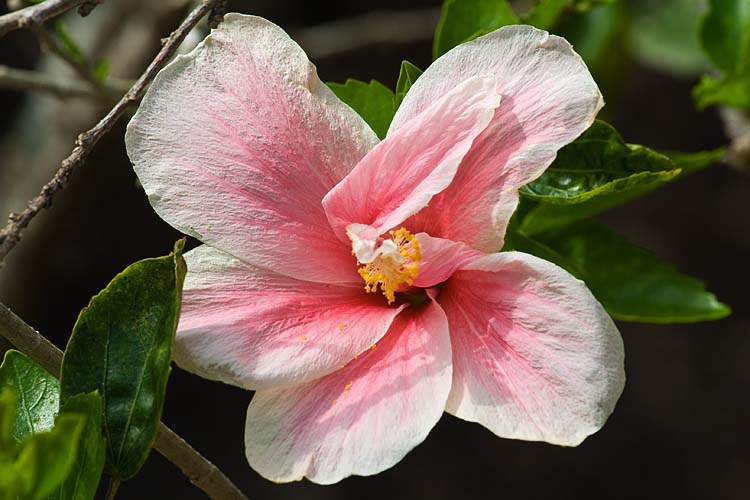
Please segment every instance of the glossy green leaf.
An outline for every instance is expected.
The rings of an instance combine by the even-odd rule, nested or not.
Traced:
[[[75,462],[63,483],[46,500],[91,500],[95,496],[104,467],[106,455],[106,443],[103,433],[102,423],[103,409],[102,398],[97,391],[87,394],[78,394],[69,398],[60,410],[60,415],[76,414],[85,417],[85,425],[78,448]]]
[[[408,91],[423,72],[420,68],[405,60],[402,62],[398,79],[396,86],[396,93],[394,103],[394,110],[397,110]]]
[[[718,301],[714,295],[706,291],[703,283],[678,271],[672,266],[661,261],[650,252],[632,244],[603,225],[590,221],[581,221],[564,228],[532,237],[508,233],[506,248],[527,252],[556,263],[584,281],[613,318],[621,320],[655,323],[684,323],[720,319],[731,313],[730,309]]]
[[[75,461],[79,441],[86,419],[80,415],[68,414],[58,416],[52,429],[47,431],[27,435],[19,444],[15,443],[9,422],[13,421],[16,410],[16,397],[15,388],[8,388],[0,392],[0,431],[3,435],[0,440],[0,498],[7,499],[41,500],[47,498],[62,482],[72,468]],[[8,449],[11,442],[16,449]]]
[[[335,94],[359,114],[370,126],[380,139],[384,138],[395,113],[394,103],[395,95],[390,89],[375,80],[371,80],[369,84],[355,79],[349,79],[343,84],[329,82],[328,85]]]
[[[178,320],[182,286],[186,269],[181,253],[184,243],[182,239],[175,246],[175,251],[168,256],[140,261],[128,267],[120,274],[82,310],[75,325],[63,359],[61,378],[61,402],[66,403],[72,396],[97,390],[102,394],[104,402],[104,426],[107,443],[107,464],[109,472],[120,480],[129,479],[138,471],[145,461],[156,437],[164,401],[171,360],[171,347]]]
[[[708,61],[696,35],[705,9],[705,0],[663,0],[659,1],[647,0],[632,3],[631,11],[632,15],[627,34],[627,40],[629,51],[633,57],[643,64],[659,71],[665,71],[675,75],[688,77],[696,75],[706,69]]]
[[[520,18],[524,24],[529,24],[541,29],[548,30],[555,24],[565,9],[570,4],[569,0],[541,0],[525,14]]]
[[[25,355],[15,350],[10,350],[5,353],[3,362],[0,366],[0,390],[11,387],[17,397],[17,412],[14,427],[15,442],[19,442],[27,436],[32,434],[49,430],[53,427],[55,416],[58,410],[60,389],[58,380],[40,366]]]
[[[526,234],[533,234],[594,215],[643,195],[674,179],[680,172],[668,157],[640,145],[626,144],[612,126],[598,120],[575,141],[561,149],[553,163],[540,178],[523,187],[520,192],[525,199],[524,216],[520,222],[519,230]]]
[[[441,17],[437,25],[433,47],[433,58],[436,59],[453,47],[506,25],[518,23],[518,19],[507,0],[444,0],[442,8]]]

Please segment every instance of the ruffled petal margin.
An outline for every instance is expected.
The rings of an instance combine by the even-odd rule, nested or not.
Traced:
[[[248,408],[246,430],[246,452],[250,465],[263,476],[277,482],[295,481],[305,477],[316,483],[330,484],[350,475],[372,475],[389,468],[401,460],[410,450],[423,441],[443,413],[451,384],[451,350],[445,314],[435,302],[416,308],[407,309],[397,317],[388,333],[374,348],[362,354],[345,367],[317,381],[290,388],[258,391]]]
[[[526,25],[514,25],[505,27],[467,43],[459,45],[434,62],[411,87],[394,118],[388,134],[396,134],[435,101],[468,79],[480,76],[490,76],[495,79],[501,101],[489,125],[475,141],[463,160],[450,186],[434,198],[428,207],[406,223],[414,232],[426,232],[434,236],[464,242],[481,251],[494,252],[502,247],[507,224],[518,203],[518,189],[539,176],[554,160],[557,150],[574,139],[590,126],[603,103],[599,89],[581,58],[564,39]]]
[[[179,56],[157,75],[126,132],[126,146],[135,170],[157,214],[175,228],[248,263],[300,279],[324,282],[349,282],[357,280],[356,267],[351,265],[350,248],[334,237],[320,202],[325,194],[342,179],[377,142],[377,138],[367,124],[322,83],[301,48],[279,27],[259,17],[228,14],[224,22],[187,56]]]
[[[507,252],[483,257],[455,273],[443,288],[438,300],[448,316],[453,352],[453,386],[446,410],[462,419],[480,423],[501,437],[538,441],[570,446],[578,445],[584,438],[600,429],[613,410],[624,386],[624,354],[622,340],[613,322],[583,283],[555,265],[527,254]]]

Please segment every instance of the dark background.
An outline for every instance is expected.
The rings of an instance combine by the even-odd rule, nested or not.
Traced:
[[[691,498],[750,499],[750,400],[748,282],[750,176],[720,163],[599,218],[635,242],[648,248],[683,271],[705,280],[709,289],[735,310],[726,320],[690,325],[619,324],[626,345],[626,389],[607,425],[576,449],[500,439],[482,427],[445,415],[427,439],[395,467],[373,478],[352,477],[327,488],[304,482],[278,486],[259,477],[245,462],[243,441],[244,415],[252,394],[236,388],[204,380],[176,368],[171,377],[163,420],[229,475],[252,499],[453,498]],[[0,270],[2,302],[63,348],[79,310],[123,268],[137,259],[165,254],[180,235],[159,219],[153,212],[139,187],[123,147],[124,120],[102,141],[49,211],[32,223],[36,225]],[[727,142],[715,111],[695,112],[690,93],[694,80],[673,78],[626,61],[612,89],[605,89],[606,116],[630,142],[671,150],[694,151],[722,146]],[[429,65],[431,40],[402,45],[386,43],[316,62],[322,80],[377,79],[393,88],[401,59],[408,59],[423,68]],[[230,3],[230,9],[265,16],[293,33],[302,28],[370,11],[374,3],[337,1],[316,2],[280,0]],[[204,498],[175,467],[154,451],[139,476],[121,486],[118,499]],[[18,31],[0,40],[0,63],[31,68],[40,55],[34,38]],[[20,93],[0,92],[0,140],[12,130],[29,96]],[[376,5],[382,9],[409,9],[438,6],[439,1],[380,1]],[[40,140],[14,146],[31,150],[44,142]],[[163,37],[177,24],[173,22],[160,28]],[[146,59],[157,49],[157,36]],[[72,107],[81,105],[73,100],[63,104]],[[73,136],[77,130],[60,132]]]

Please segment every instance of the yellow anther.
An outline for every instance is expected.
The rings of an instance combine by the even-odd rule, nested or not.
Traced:
[[[396,246],[396,251],[384,252],[380,253],[372,262],[361,265],[358,271],[365,282],[365,292],[372,293],[380,290],[391,305],[395,300],[395,293],[401,285],[412,285],[418,274],[421,253],[417,238],[403,227],[397,230],[390,232],[392,244]]]
[[[352,385],[352,383],[349,383],[345,385],[345,391],[351,390],[350,389]]]

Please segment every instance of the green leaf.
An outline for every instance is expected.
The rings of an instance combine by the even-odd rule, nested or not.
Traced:
[[[688,77],[700,74],[708,65],[708,61],[696,35],[705,9],[705,0],[664,0],[655,2],[651,1],[633,2],[632,16],[627,35],[628,48],[631,54],[641,63],[660,71],[665,71],[675,75]]]
[[[14,427],[14,441],[19,442],[29,435],[49,430],[53,427],[55,418],[59,405],[59,384],[58,380],[25,355],[15,350],[10,350],[5,353],[3,362],[0,366],[0,390],[11,387],[17,397],[17,411]]]
[[[750,3],[746,0],[709,0],[709,9],[704,18],[700,30],[700,39],[705,50],[715,65],[726,73],[733,73],[738,66],[750,64],[747,58],[750,54]]]
[[[444,0],[442,8],[441,17],[437,25],[433,47],[433,59],[437,58],[455,46],[497,29],[503,26],[518,23],[518,19],[507,0]]]
[[[16,423],[16,417],[17,413],[15,392],[14,388],[8,387],[2,387],[0,390],[0,463],[5,463],[15,457],[17,442],[14,435],[14,431]]]
[[[717,149],[690,153],[671,151],[660,151],[660,153],[670,158],[675,166],[681,170],[681,176],[688,175],[703,169],[721,160],[727,152],[727,148],[719,148]]]
[[[542,0],[521,17],[524,24],[529,24],[541,29],[548,30],[555,24],[565,9],[569,4],[569,0]]]
[[[709,9],[704,18],[700,31],[700,37],[703,47],[713,62],[724,74],[723,79],[716,79],[706,75],[694,89],[694,98],[698,107],[703,108],[709,105],[718,104],[741,107],[750,107],[750,0],[709,0]]]
[[[355,79],[347,79],[344,84],[329,82],[328,85],[335,94],[359,114],[370,126],[380,139],[384,138],[395,113],[394,104],[395,95],[390,89],[375,80],[371,80],[369,84]]]
[[[701,80],[693,89],[693,97],[696,103],[697,109],[703,109],[708,106],[713,105],[723,105],[746,108],[750,106],[750,67],[747,75],[731,75],[719,80],[707,75],[703,76]]]
[[[582,57],[600,85],[600,74],[606,75],[612,71],[612,65],[616,68],[619,64],[617,60],[613,60],[613,54],[617,55],[618,46],[627,20],[627,8],[624,1],[608,3],[597,2],[598,6],[588,2],[580,4],[583,11],[581,15],[569,16],[560,20],[556,28],[555,33],[567,39],[573,46],[578,54]]]
[[[78,394],[69,398],[60,410],[60,415],[76,414],[85,417],[85,422],[74,465],[64,481],[53,494],[49,496],[48,500],[92,500],[96,493],[105,462],[106,454],[106,442],[102,430],[103,402],[98,392],[92,392],[88,394]]]
[[[678,271],[672,266],[661,261],[648,251],[632,244],[603,225],[590,221],[582,221],[561,229],[531,237],[510,233],[506,236],[508,243],[505,247],[534,254],[559,265],[584,281],[612,317],[619,320],[655,323],[685,323],[719,319],[731,313],[730,309],[718,301],[714,295],[706,291],[703,283]]]
[[[668,157],[640,145],[626,144],[612,126],[597,120],[591,127],[572,143],[561,149],[553,163],[540,178],[524,186],[520,192],[526,200],[523,209],[524,214],[518,230],[528,235],[533,234],[597,214],[645,194],[677,177],[680,172]]]
[[[171,359],[171,347],[178,320],[182,286],[186,269],[181,253],[185,241],[180,239],[175,246],[174,252],[168,256],[140,261],[128,267],[120,274],[82,310],[75,325],[63,359],[61,377],[61,400],[64,404],[74,395],[98,390],[104,399],[104,427],[107,440],[107,463],[109,472],[118,479],[125,480],[135,475],[145,461],[156,437],[163,407]]]
[[[52,429],[48,431],[31,434],[25,437],[19,445],[15,444],[9,424],[14,418],[16,402],[15,387],[0,391],[0,431],[3,435],[0,439],[0,498],[7,499],[42,500],[52,493],[67,476],[75,461],[79,441],[86,419],[80,415],[68,414],[58,416]],[[8,449],[8,443],[13,443],[15,449]]]
[[[394,100],[394,111],[398,109],[405,96],[411,87],[423,72],[420,68],[405,60],[402,62],[398,79],[396,86],[396,92]]]
[[[96,81],[102,83],[105,81],[109,73],[111,66],[110,61],[106,59],[102,59],[98,61],[93,70],[93,76]]]

